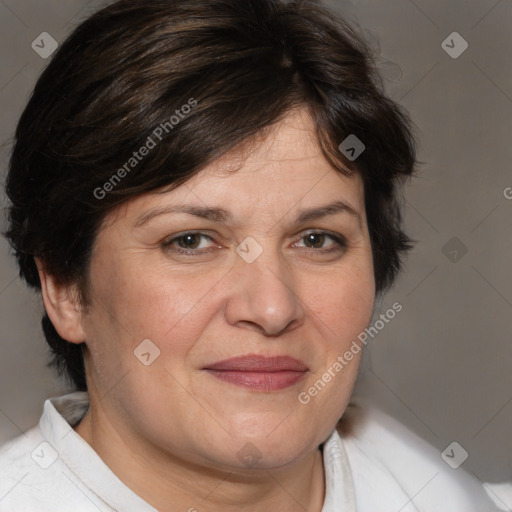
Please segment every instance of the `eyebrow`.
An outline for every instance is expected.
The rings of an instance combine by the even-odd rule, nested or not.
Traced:
[[[133,228],[139,228],[157,216],[169,214],[184,213],[215,222],[226,223],[233,219],[233,215],[228,211],[219,207],[203,207],[188,205],[177,205],[164,207],[154,209],[146,212],[137,219]],[[356,218],[361,225],[361,216],[353,207],[344,201],[339,200],[320,207],[316,207],[300,210],[295,222],[296,224],[300,224],[321,218],[327,216],[343,213],[347,213]]]
[[[327,216],[342,213],[347,213],[354,217],[361,223],[361,217],[357,210],[344,201],[339,200],[321,207],[320,207],[301,210],[296,221],[298,224],[321,218]]]
[[[171,206],[153,209],[140,216],[134,225],[135,228],[138,228],[145,224],[154,218],[161,215],[167,214],[184,213],[209,220],[216,222],[226,222],[232,219],[231,213],[224,209],[220,208],[204,207],[200,207],[188,205],[179,205],[175,206]]]

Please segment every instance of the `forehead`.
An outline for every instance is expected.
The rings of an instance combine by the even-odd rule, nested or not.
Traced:
[[[325,168],[331,167],[323,154],[317,138],[315,123],[306,108],[296,108],[290,112],[280,121],[268,127],[251,139],[241,144],[234,149],[210,164],[206,170],[209,175],[226,175],[240,170],[243,172],[258,171],[262,173],[270,173],[282,164],[296,164],[303,160],[308,165],[320,165]]]
[[[363,183],[357,172],[347,176],[332,167],[323,154],[318,141],[313,120],[305,109],[296,109],[288,114],[285,118],[211,163],[179,187],[162,193],[152,193],[137,197],[126,203],[110,216],[111,221],[132,217],[147,209],[174,202],[187,203],[198,206],[222,206],[241,216],[258,213],[282,215],[284,210],[313,206],[330,201],[343,200],[352,205],[354,209],[362,209],[364,205]]]

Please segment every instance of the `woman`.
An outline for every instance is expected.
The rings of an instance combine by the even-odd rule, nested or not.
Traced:
[[[155,1],[120,0],[83,22],[60,48],[40,78],[19,123],[6,186],[11,205],[8,235],[24,278],[42,294],[45,308],[43,328],[57,368],[71,379],[76,392],[46,401],[40,425],[1,451],[0,510],[209,511],[252,510],[365,511],[494,511],[481,486],[461,470],[451,470],[435,451],[380,412],[348,407],[375,301],[393,282],[410,242],[402,230],[397,195],[400,182],[414,172],[415,150],[410,121],[400,108],[384,96],[367,47],[351,27],[313,2],[214,0]]]

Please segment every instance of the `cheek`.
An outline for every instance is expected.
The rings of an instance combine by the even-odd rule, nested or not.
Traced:
[[[219,278],[214,274],[198,276],[180,274],[162,265],[150,267],[137,265],[137,258],[133,258],[130,265],[120,263],[103,269],[103,277],[96,287],[95,292],[99,303],[105,306],[96,310],[102,320],[94,322],[103,327],[103,333],[95,333],[105,340],[117,340],[118,345],[136,347],[143,339],[149,339],[163,350],[177,352],[184,350],[197,339],[204,327],[214,313],[212,299]]]
[[[309,284],[310,292],[308,306],[314,316],[323,322],[324,328],[328,333],[328,338],[337,344],[350,342],[362,331],[367,327],[372,315],[375,296],[375,284],[371,259],[362,258],[355,264],[346,266],[334,272],[316,279]]]

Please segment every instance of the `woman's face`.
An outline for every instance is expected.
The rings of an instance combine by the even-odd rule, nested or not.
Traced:
[[[168,193],[139,196],[111,214],[98,235],[91,264],[92,307],[81,318],[87,349],[87,375],[91,400],[122,436],[163,457],[177,457],[197,464],[222,468],[275,468],[288,465],[312,452],[328,437],[348,403],[359,366],[360,352],[340,370],[336,364],[371,319],[375,291],[370,241],[365,214],[363,186],[358,175],[348,178],[336,172],[322,155],[315,138],[313,121],[300,109],[275,126],[269,137],[244,154],[234,152],[211,164],[185,184]],[[219,362],[242,357],[230,363]]]

